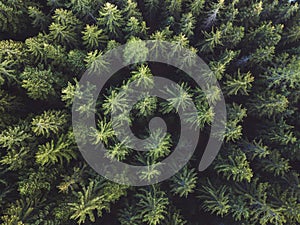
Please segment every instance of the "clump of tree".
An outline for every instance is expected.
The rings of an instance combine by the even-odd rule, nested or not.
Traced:
[[[74,224],[123,224],[175,225],[194,224],[209,220],[210,224],[293,225],[300,224],[299,155],[300,139],[299,121],[300,85],[300,18],[299,1],[219,0],[144,0],[101,1],[87,0],[22,0],[0,0],[0,222],[5,225]],[[198,172],[197,167],[204,144],[196,149],[196,154],[186,166],[168,180],[148,187],[130,187],[113,183],[98,175],[84,161],[77,148],[71,124],[71,109],[75,94],[85,98],[86,104],[79,107],[79,113],[84,114],[95,112],[91,107],[92,83],[82,94],[78,82],[86,68],[91,72],[108,69],[108,65],[103,56],[108,50],[125,43],[131,44],[124,51],[123,57],[129,62],[133,59],[144,60],[149,50],[140,42],[147,39],[172,42],[178,49],[186,48],[199,55],[209,66],[222,89],[214,88],[207,97],[200,88],[193,85],[180,70],[165,66],[162,71],[172,71],[168,74],[157,74],[158,68],[152,63],[146,62],[129,66],[104,90],[96,105],[96,128],[88,128],[85,137],[94,144],[104,143],[108,150],[104,157],[125,162],[131,161],[136,165],[146,165],[149,169],[138,174],[140,179],[151,180],[159,176],[159,171],[153,165],[172,153],[179,134],[174,128],[165,133],[159,129],[151,132],[145,123],[155,116],[161,116],[175,125],[177,111],[187,109],[192,100],[198,111],[197,116],[186,115],[186,121],[192,128],[201,130],[201,136],[204,140],[216,115],[208,103],[217,101],[222,91],[226,101],[227,117],[223,146],[218,156],[205,172]],[[154,75],[163,75],[177,82],[181,89],[179,93],[171,86],[165,90],[171,97],[163,101],[144,92],[139,101],[130,107],[124,95],[118,95],[122,88],[126,89],[130,81],[135,81],[138,88],[151,88]],[[118,140],[110,115],[113,108],[122,112],[116,123],[134,126],[138,136],[148,140],[144,145],[147,152],[137,153],[130,147],[130,139]],[[189,55],[180,59],[182,66],[190,65]],[[164,54],[174,58],[175,50]],[[180,150],[190,147],[188,142]]]

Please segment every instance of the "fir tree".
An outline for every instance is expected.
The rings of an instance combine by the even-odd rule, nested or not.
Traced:
[[[108,2],[100,9],[99,13],[98,24],[101,26],[105,27],[105,30],[109,36],[110,37],[119,37],[121,34],[121,26],[122,28],[124,21],[121,12],[117,7],[117,6]]]

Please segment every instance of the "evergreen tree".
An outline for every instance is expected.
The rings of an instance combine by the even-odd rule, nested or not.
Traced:
[[[300,142],[299,121],[300,18],[299,1],[293,0],[268,1],[256,0],[211,1],[199,0],[147,0],[143,1],[129,0],[116,1],[88,0],[48,0],[44,1],[28,0],[0,0],[0,202],[0,223],[9,225],[112,224],[152,224],[172,225],[197,224],[208,220],[211,225],[227,224],[248,225],[300,225],[300,180],[298,167]],[[79,153],[72,131],[71,114],[73,108],[81,116],[95,115],[96,128],[84,126],[79,130],[81,140],[96,145],[102,143],[107,150],[104,155],[109,160],[114,160],[146,168],[137,172],[136,179],[146,182],[152,182],[164,175],[159,169],[160,162],[171,156],[176,145],[182,159],[186,158],[186,149],[193,147],[189,141],[181,143],[176,114],[183,110],[184,120],[191,128],[200,130],[199,142],[189,163],[169,179],[148,187],[129,187],[111,182],[97,174],[84,160]],[[108,81],[98,97],[94,108],[93,95],[96,85],[92,83],[81,85],[79,81],[86,68],[89,77],[110,69],[110,64],[106,58],[105,53],[125,43],[129,44],[122,53],[113,56],[131,65],[125,67]],[[225,142],[213,163],[204,173],[195,171],[209,135]],[[151,96],[147,89],[154,88],[154,75],[163,76],[179,84],[165,87],[166,100]],[[201,87],[180,70],[195,67],[195,55],[199,55],[211,70],[201,71]],[[227,120],[220,121],[225,127],[225,136],[221,132],[211,133],[210,127],[218,117],[218,102],[224,98],[226,104]],[[179,62],[178,68],[153,62],[144,62],[149,54],[158,57],[162,54]],[[153,117],[162,117],[167,125],[167,132],[161,129],[151,130],[148,123]],[[129,130],[140,139],[146,152],[138,152],[124,126],[128,126]],[[192,104],[196,106],[197,114],[185,112]],[[132,101],[132,96],[137,89],[139,98],[136,102]],[[182,57],[176,53],[186,49],[191,51]],[[153,40],[150,50],[142,40]],[[169,50],[162,41],[173,43],[173,48]],[[75,97],[86,104],[73,105]],[[116,177],[126,181],[126,171]],[[118,112],[118,116],[111,118],[112,111]],[[131,82],[136,82],[132,91]]]
[[[101,27],[103,26],[104,27],[106,32],[109,36],[110,37],[119,37],[121,34],[121,27],[123,26],[124,22],[121,11],[117,8],[117,6],[108,2],[100,9],[99,14],[98,23],[100,26]]]
[[[91,25],[91,26],[87,24],[84,31],[82,32],[83,34],[83,38],[82,36],[83,42],[83,44],[89,49],[97,49],[100,45],[101,44],[105,42],[106,38],[107,37],[103,34],[103,30],[98,28],[97,26]]]
[[[54,83],[58,81],[53,79],[54,75],[50,69],[50,68],[47,70],[43,69],[43,66],[40,66],[40,68],[36,68],[26,67],[25,68],[24,72],[20,76],[22,80],[22,87],[26,89],[27,91],[28,96],[34,99],[40,99],[44,100],[48,98],[52,95],[52,96],[55,95]]]
[[[41,135],[49,138],[50,134],[58,134],[58,132],[62,130],[63,126],[66,124],[67,120],[67,116],[63,111],[47,110],[49,111],[45,111],[41,114],[33,118],[31,123],[32,127],[31,127],[33,132],[37,135]]]
[[[71,11],[69,11],[61,9],[55,9],[55,15],[51,18],[55,21],[50,24],[49,28],[50,32],[49,35],[51,39],[57,43],[68,46],[72,46],[77,45],[78,40],[77,35],[77,30],[76,26],[80,25],[79,20],[73,15]]]
[[[135,195],[139,198],[139,202],[137,203],[138,211],[140,215],[140,218],[142,218],[142,222],[144,222],[150,225],[155,225],[160,223],[165,217],[166,213],[166,209],[169,203],[167,197],[166,197],[164,192],[158,189],[154,186],[152,186],[150,190],[148,190],[142,189],[140,194]]]
[[[196,174],[194,170],[195,169],[188,169],[188,167],[184,167],[181,171],[171,178],[172,183],[171,184],[171,191],[176,194],[177,194],[181,197],[183,196],[187,197],[189,193],[193,193],[196,186],[196,180],[197,182]]]
[[[200,193],[199,198],[204,200],[203,201],[203,207],[205,211],[209,211],[215,213],[216,215],[220,215],[223,216],[228,214],[230,209],[229,200],[228,188],[225,186],[221,186],[217,187],[213,186],[211,182],[208,179],[208,184],[207,186],[203,186],[199,193]]]

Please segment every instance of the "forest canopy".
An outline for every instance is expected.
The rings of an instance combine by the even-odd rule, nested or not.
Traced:
[[[295,0],[83,0],[0,0],[0,203],[0,223],[4,225],[66,225],[70,224],[173,225],[300,225],[300,110],[300,2]],[[221,88],[213,90],[206,97],[200,87],[193,86],[180,69],[148,62],[133,64],[119,71],[107,84],[97,101],[96,109],[92,109],[89,101],[78,109],[81,115],[95,110],[96,128],[89,129],[84,135],[94,144],[103,143],[107,148],[106,158],[125,162],[131,160],[138,165],[149,166],[149,170],[139,175],[139,179],[148,180],[155,178],[159,173],[152,165],[169,156],[178,142],[177,126],[179,122],[176,113],[185,108],[189,100],[194,100],[198,112],[197,116],[189,117],[186,122],[192,127],[201,130],[201,139],[191,160],[177,173],[169,179],[153,185],[137,187],[115,183],[96,173],[84,160],[75,141],[72,125],[72,108],[74,97],[79,94],[79,82],[85,70],[96,71],[106,68],[107,62],[102,58],[105,53],[128,42],[132,46],[123,53],[128,62],[133,57],[143,58],[146,53],[140,40],[168,41],[180,48],[187,49],[201,57],[213,72]],[[225,99],[227,112],[223,145],[217,157],[206,171],[198,172],[198,166],[215,114],[208,101],[215,103],[223,93]],[[166,100],[147,95],[129,109],[127,102],[117,93],[131,81],[140,80],[139,87],[151,87],[155,76],[164,76],[177,82],[185,92]],[[151,140],[144,145],[148,152],[141,153],[127,147],[128,139],[118,140],[110,116],[113,107],[125,111],[117,118],[119,123],[129,123],[136,135],[142,139],[147,137]],[[159,130],[149,133],[148,121],[157,115],[165,119],[168,128],[166,136]],[[181,62],[188,65],[190,59],[188,54]],[[187,143],[179,147],[183,152],[189,147]],[[88,88],[86,99],[90,97]],[[172,88],[167,90],[172,95]]]

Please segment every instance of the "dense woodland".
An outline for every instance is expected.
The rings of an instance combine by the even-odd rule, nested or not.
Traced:
[[[300,155],[300,11],[298,2],[284,0],[65,0],[0,0],[0,7],[0,209],[0,222],[4,225],[65,225],[69,224],[138,225],[295,225],[300,224],[300,185],[299,181]],[[97,113],[97,129],[91,129],[88,134],[90,142],[104,142],[108,148],[107,157],[123,161],[134,160],[140,165],[152,164],[171,154],[177,139],[174,127],[169,129],[169,134],[163,137],[160,130],[151,134],[147,133],[147,121],[155,115],[159,115],[174,122],[178,108],[183,107],[188,99],[193,99],[199,111],[199,116],[189,118],[190,125],[201,129],[202,140],[189,164],[168,180],[157,184],[143,187],[133,187],[114,183],[100,176],[85,162],[77,148],[72,131],[71,114],[72,101],[77,93],[78,82],[86,68],[96,69],[106,64],[101,60],[104,53],[117,46],[130,42],[139,49],[139,40],[164,40],[197,53],[209,66],[217,78],[226,101],[227,113],[226,131],[222,148],[211,166],[201,173],[197,169],[214,114],[207,101],[207,97],[212,101],[219,99],[220,92],[216,91],[205,97],[200,88],[189,85],[181,71],[163,65],[155,66],[150,63],[136,64],[124,69],[111,80],[98,100]],[[187,91],[188,95],[177,95],[165,101],[147,96],[133,106],[130,117],[121,116],[118,120],[130,122],[138,136],[150,136],[151,140],[160,144],[154,149],[150,141],[147,146],[150,150],[145,154],[137,154],[134,150],[124,147],[125,140],[117,140],[109,118],[112,107],[127,108],[121,98],[116,98],[119,88],[138,78],[145,80],[140,85],[152,85],[152,78],[157,75],[163,75],[175,80]],[[152,170],[139,176],[144,180],[157,176],[157,171]],[[80,108],[82,114],[90,110],[88,103]],[[130,57],[137,53],[129,49],[127,53]],[[189,63],[188,55],[182,62]]]

